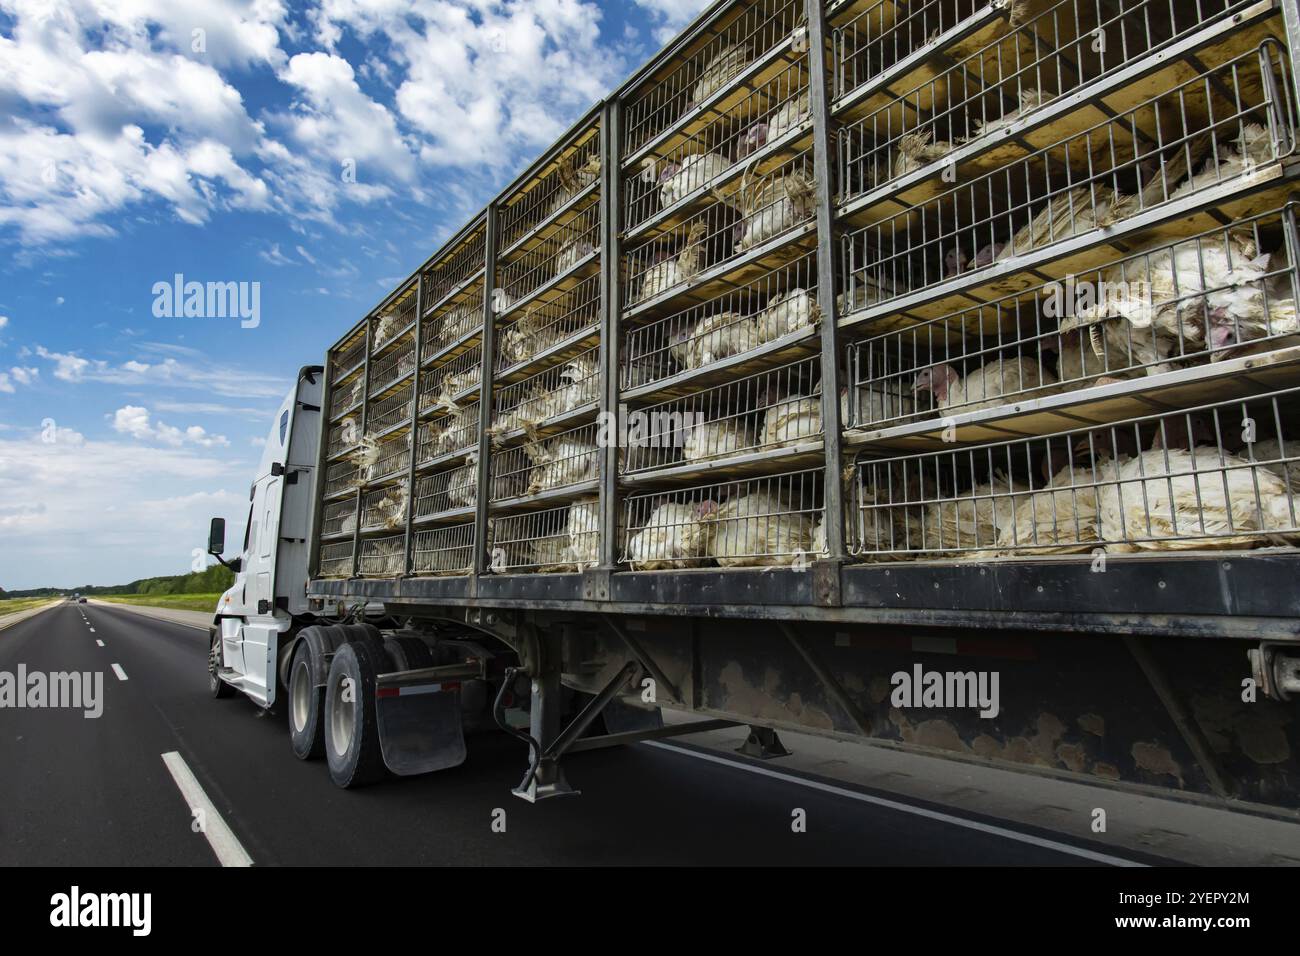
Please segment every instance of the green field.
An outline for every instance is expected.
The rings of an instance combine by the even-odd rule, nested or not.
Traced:
[[[45,597],[37,598],[20,598],[0,600],[0,618],[36,607],[60,599]]]
[[[220,593],[209,594],[187,594],[95,595],[93,600],[116,603],[204,612],[211,612],[215,610]]]

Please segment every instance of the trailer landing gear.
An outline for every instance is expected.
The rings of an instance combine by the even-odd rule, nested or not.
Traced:
[[[736,752],[749,757],[760,759],[770,759],[788,756],[792,753],[785,748],[775,730],[751,725],[749,734],[745,742]]]
[[[683,724],[588,737],[582,736],[595,720],[626,686],[643,672],[637,661],[628,661],[567,725],[557,733],[559,688],[558,673],[552,672],[549,679],[531,678],[530,733],[511,726],[506,719],[504,699],[519,677],[529,677],[522,668],[507,668],[493,707],[493,716],[500,729],[528,744],[530,759],[529,766],[521,783],[511,791],[514,795],[531,803],[558,796],[577,795],[581,792],[568,784],[560,762],[566,753],[613,747],[644,740],[657,739],[737,726],[735,721],[710,719]],[[780,748],[774,732],[764,730]]]

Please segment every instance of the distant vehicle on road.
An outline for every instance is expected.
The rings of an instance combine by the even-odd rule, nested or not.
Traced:
[[[84,597],[82,597],[78,599],[78,603],[87,603],[87,599]]]

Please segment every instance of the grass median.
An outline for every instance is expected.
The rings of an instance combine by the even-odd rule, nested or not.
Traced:
[[[0,618],[2,618],[53,602],[57,598],[43,597],[35,598],[19,598],[0,600]]]
[[[220,594],[210,594],[102,595],[93,596],[95,600],[106,602],[151,607],[212,613],[216,607]]]

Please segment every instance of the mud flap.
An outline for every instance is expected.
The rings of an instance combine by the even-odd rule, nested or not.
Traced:
[[[466,755],[461,716],[460,686],[457,681],[396,688],[381,688],[376,699],[377,720],[384,763],[392,773],[401,776],[416,775],[457,766],[464,762]]]

